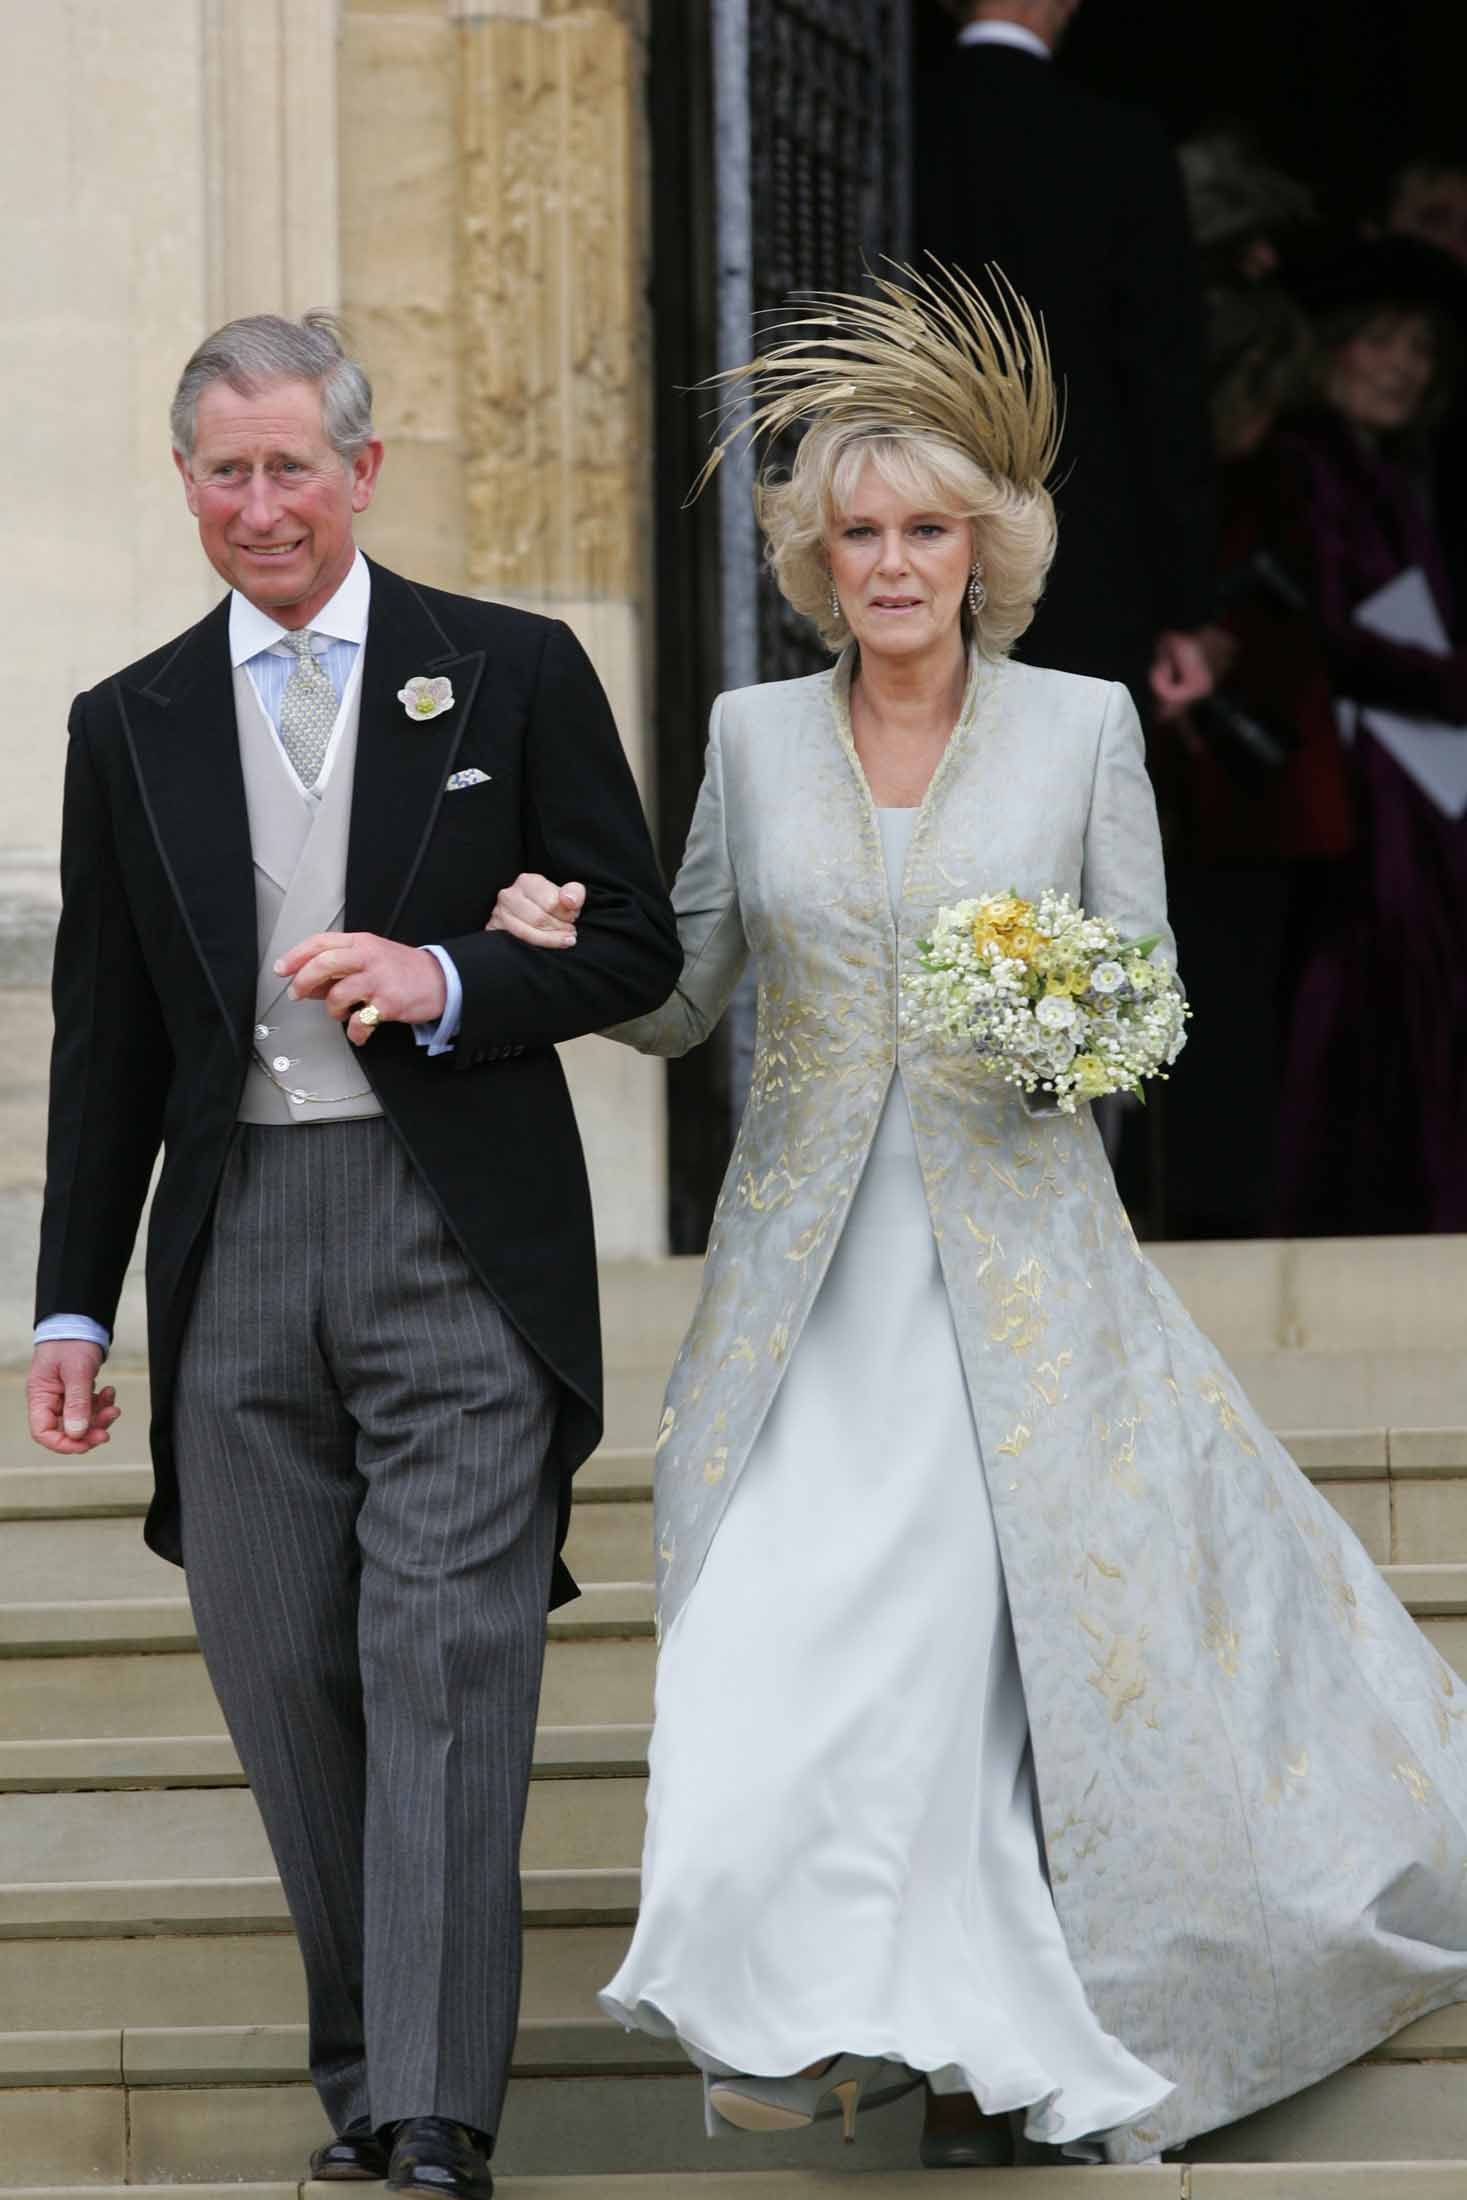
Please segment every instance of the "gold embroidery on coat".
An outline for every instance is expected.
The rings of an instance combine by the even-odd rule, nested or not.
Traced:
[[[1098,1417],[1095,1424],[1096,1441],[1102,1452],[1106,1451],[1115,1437],[1124,1432],[1124,1439],[1110,1455],[1107,1462],[1110,1477],[1126,1497],[1137,1498],[1144,1493],[1145,1483],[1136,1469],[1136,1430],[1149,1419],[1143,1407],[1134,1414],[1119,1418],[1113,1423]]]
[[[1354,1587],[1346,1577],[1338,1550],[1332,1549],[1326,1553],[1322,1579],[1340,1616],[1352,1634],[1360,1635],[1368,1632],[1359,1609],[1358,1598]]]
[[[1118,1582],[1126,1578],[1123,1570],[1107,1560],[1093,1550],[1087,1550],[1081,1564],[1077,1569],[1074,1578],[1083,1587],[1088,1588],[1092,1571],[1103,1580]]]
[[[1237,1675],[1239,1663],[1239,1638],[1226,1606],[1219,1597],[1208,1598],[1204,1607],[1205,1623],[1202,1639],[1202,1647],[1215,1657],[1222,1671],[1231,1678]]]
[[[1032,1429],[1022,1421],[1016,1424],[1005,1439],[998,1445],[998,1450],[1001,1455],[1017,1457],[1032,1439]]]
[[[1146,1695],[1148,1684],[1143,1655],[1143,1646],[1147,1638],[1147,1629],[1141,1628],[1134,1637],[1121,1634],[1112,1635],[1102,1657],[1098,1648],[1090,1651],[1094,1670],[1086,1677],[1108,1705],[1112,1724],[1119,1724],[1125,1713],[1139,1705]],[[1082,1616],[1080,1624],[1096,1645],[1105,1645],[1107,1632]]]
[[[1073,1353],[1066,1348],[1054,1358],[1040,1363],[1030,1372],[1029,1381],[1031,1391],[1037,1394],[1045,1405],[1052,1408],[1063,1401],[1063,1372],[1073,1361]]]
[[[1219,1373],[1214,1370],[1208,1373],[1198,1388],[1203,1401],[1214,1409],[1224,1432],[1231,1437],[1248,1456],[1258,1457],[1258,1448],[1248,1433],[1246,1426],[1228,1394]]]
[[[983,1256],[975,1271],[976,1278],[981,1281],[986,1278],[996,1259],[1001,1259],[1003,1250],[995,1234],[983,1230],[976,1224],[971,1216],[965,1213],[963,1218],[966,1228],[981,1247]]]
[[[1437,1685],[1448,1702],[1434,1702],[1433,1707],[1439,1740],[1444,1747],[1450,1742],[1454,1724],[1467,1717],[1467,1707],[1452,1704],[1451,1700],[1456,1694],[1455,1678],[1450,1669],[1443,1665],[1437,1671]]]
[[[1406,1760],[1396,1762],[1393,1774],[1407,1790],[1413,1801],[1420,1807],[1425,1808],[1431,1789],[1431,1784],[1416,1766]]]

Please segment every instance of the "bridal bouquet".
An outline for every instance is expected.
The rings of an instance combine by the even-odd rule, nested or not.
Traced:
[[[1189,1010],[1170,966],[1151,960],[1159,936],[1123,941],[1113,925],[1076,907],[1067,896],[1045,891],[1035,903],[1008,892],[967,900],[940,910],[929,937],[918,942],[919,967],[905,981],[904,1015],[908,1030],[973,1051],[979,1067],[1023,1089],[1053,1094],[1061,1111],[1073,1114],[1078,1104],[1123,1090],[1139,1095],[1143,1078],[1163,1073],[1182,1049]]]

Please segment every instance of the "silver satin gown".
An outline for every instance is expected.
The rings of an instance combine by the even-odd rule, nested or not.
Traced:
[[[900,1076],[896,1076],[835,1256],[696,1586],[665,1640],[659,1665],[640,1919],[631,1951],[601,2005],[626,2025],[677,2038],[700,2067],[786,2076],[837,2050],[886,2057],[931,2075],[939,2090],[971,2089],[988,2112],[1028,2109],[1027,2136],[1089,2155],[1085,2136],[1135,2121],[1173,2089],[1099,2025],[1068,1953],[1043,1868],[1024,1697],[979,1443]],[[881,810],[878,821],[894,903],[916,811]]]

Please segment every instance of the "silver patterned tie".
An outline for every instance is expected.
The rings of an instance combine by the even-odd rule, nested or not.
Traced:
[[[319,776],[339,707],[339,697],[323,666],[313,653],[313,630],[283,633],[282,644],[297,658],[281,699],[280,734],[285,752],[305,788],[313,788]]]

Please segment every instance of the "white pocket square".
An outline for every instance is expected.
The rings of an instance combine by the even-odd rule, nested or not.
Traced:
[[[461,791],[471,787],[489,782],[491,776],[475,767],[454,772],[446,781],[446,791],[451,792]]]

